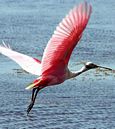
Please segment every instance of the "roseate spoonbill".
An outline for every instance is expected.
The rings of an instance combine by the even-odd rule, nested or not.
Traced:
[[[34,105],[37,94],[41,89],[47,86],[59,84],[64,82],[65,80],[73,78],[88,70],[100,67],[103,68],[110,70],[112,70],[108,68],[99,66],[91,62],[87,62],[79,71],[75,72],[76,73],[70,71],[68,67],[68,63],[72,52],[74,48],[77,44],[81,37],[82,37],[83,31],[85,29],[90,17],[92,10],[92,9],[91,5],[86,2],[84,2],[73,8],[57,27],[47,45],[44,51],[42,61],[39,60],[17,52],[12,50],[8,44],[7,46],[4,42],[3,44],[0,48],[0,53],[10,58],[20,65],[24,70],[28,72],[39,76],[34,82],[29,85],[26,89],[30,89],[33,88],[32,92],[32,96],[30,105],[28,106],[27,113],[29,113],[33,106]]]

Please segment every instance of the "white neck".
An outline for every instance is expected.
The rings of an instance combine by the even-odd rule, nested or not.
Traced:
[[[87,69],[84,65],[81,69],[75,72],[68,71],[70,70],[68,68],[66,80],[67,79],[73,78],[83,73],[84,72],[85,72],[90,69]]]

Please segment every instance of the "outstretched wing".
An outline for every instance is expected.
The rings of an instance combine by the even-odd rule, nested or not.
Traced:
[[[9,48],[11,47],[4,44],[4,47],[2,44],[0,47],[0,53],[10,58],[16,62],[18,64],[26,71],[35,75],[41,75],[41,61],[39,61],[39,60],[26,55],[20,53],[12,50],[13,49]]]
[[[78,6],[73,8],[69,13],[62,21],[57,27],[48,43],[46,47],[43,55],[42,62],[41,72],[43,73],[47,70],[50,69],[53,65],[57,66],[55,65],[61,62],[60,61],[64,62],[66,67],[67,64],[68,66],[68,62],[70,58],[72,52],[75,46],[76,46],[82,35],[82,33],[86,26],[90,17],[91,11],[91,5],[87,4],[87,2],[85,2],[78,5]],[[58,68],[55,70],[58,71]]]

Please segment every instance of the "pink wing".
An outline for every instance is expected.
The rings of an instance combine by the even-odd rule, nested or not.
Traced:
[[[49,69],[50,69],[55,66],[55,70],[57,71],[61,68],[57,66],[59,65],[61,61],[62,62],[66,65],[63,66],[67,66],[72,52],[75,46],[76,46],[82,35],[82,33],[86,26],[90,17],[91,11],[91,5],[90,5],[85,2],[80,4],[79,5],[79,6],[73,8],[69,13],[62,21],[57,27],[48,43],[46,47],[43,55],[42,62],[41,70],[42,74]]]
[[[13,60],[18,64],[26,71],[35,75],[41,75],[41,61],[37,60],[39,59],[33,58],[31,57],[20,53],[12,50],[8,45],[7,47],[4,43],[4,46],[0,46],[0,53],[8,57]]]

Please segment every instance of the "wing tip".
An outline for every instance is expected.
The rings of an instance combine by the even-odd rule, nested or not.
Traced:
[[[11,49],[10,45],[5,43],[3,39],[2,41],[2,45],[1,43],[0,47],[10,49],[11,51]]]

